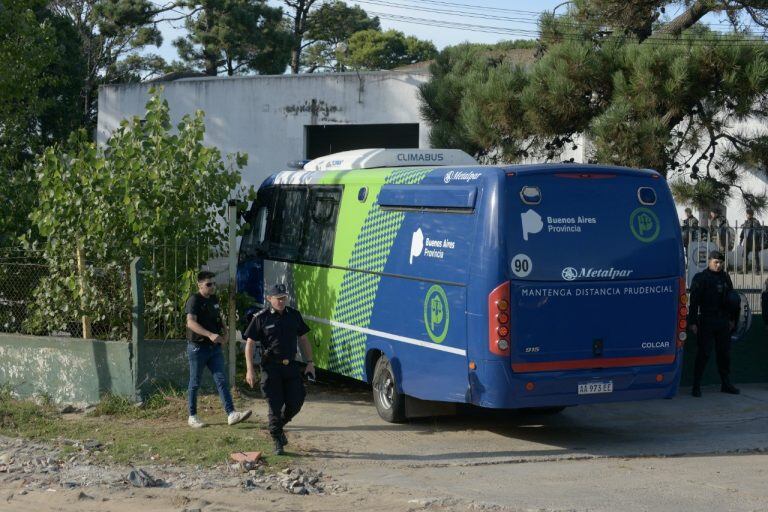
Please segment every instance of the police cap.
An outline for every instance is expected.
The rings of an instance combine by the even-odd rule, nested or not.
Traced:
[[[709,259],[711,259],[724,260],[724,256],[722,252],[716,250],[709,252]]]
[[[267,292],[267,296],[287,296],[288,294],[287,289],[285,284],[278,283],[271,286]]]

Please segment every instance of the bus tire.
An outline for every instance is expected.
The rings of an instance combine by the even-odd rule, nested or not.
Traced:
[[[390,361],[386,356],[382,355],[377,361],[375,366],[372,385],[374,403],[379,416],[386,421],[392,423],[398,423],[406,420],[405,411],[405,396],[397,391],[397,382]]]

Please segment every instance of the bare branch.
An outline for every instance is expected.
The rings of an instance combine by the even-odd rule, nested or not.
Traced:
[[[716,8],[717,4],[712,0],[697,0],[690,5],[687,10],[670,22],[666,24],[659,30],[655,33],[677,36],[681,34],[686,29],[692,26],[709,13],[719,9]]]

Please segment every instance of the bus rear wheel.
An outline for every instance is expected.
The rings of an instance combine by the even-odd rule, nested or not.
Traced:
[[[395,377],[390,361],[386,356],[382,355],[377,361],[375,366],[373,378],[373,393],[374,403],[379,416],[387,422],[396,423],[405,421],[405,396],[397,391],[398,386]]]

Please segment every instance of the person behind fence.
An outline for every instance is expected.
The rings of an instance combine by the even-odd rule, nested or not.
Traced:
[[[251,414],[251,410],[240,412],[235,410],[225,371],[222,346],[226,339],[226,330],[221,317],[219,302],[215,292],[214,274],[209,271],[201,271],[197,276],[198,292],[190,296],[185,305],[188,344],[187,349],[189,364],[188,410],[189,409],[188,426],[195,428],[200,428],[206,425],[197,417],[197,397],[204,369],[207,367],[211,372],[227,417],[227,425],[234,425],[247,419]]]
[[[682,230],[683,244],[686,250],[690,242],[698,240],[699,222],[697,218],[692,214],[692,209],[688,207],[684,209],[686,217],[682,220]]]
[[[708,228],[709,230],[709,240],[717,244],[721,251],[725,251],[727,246],[728,227],[726,219],[721,216],[721,210],[718,208],[714,208],[710,211]]]
[[[306,336],[310,329],[305,323],[299,311],[286,305],[288,298],[287,287],[283,284],[276,284],[267,291],[267,306],[255,315],[244,333],[247,340],[245,353],[247,370],[246,381],[252,388],[255,384],[255,378],[253,358],[255,347],[258,343],[261,348],[261,388],[268,404],[269,430],[274,442],[275,453],[279,455],[284,453],[284,446],[289,443],[283,428],[300,410],[305,400],[305,390],[301,375],[301,366],[297,359],[297,340],[306,363],[305,373],[314,377],[315,368],[312,359],[312,348]]]
[[[741,227],[742,229],[740,235],[740,245],[744,245],[747,254],[752,253],[755,247],[761,249],[761,241],[759,238],[761,234],[761,224],[758,220],[754,218],[754,211],[748,208],[746,211],[747,218]],[[754,256],[757,264],[759,264],[759,254],[756,252]],[[746,244],[743,243],[746,239]]]
[[[709,254],[708,267],[694,276],[690,289],[690,307],[688,317],[688,324],[691,332],[697,336],[697,351],[695,361],[692,395],[699,398],[702,394],[701,389],[702,379],[707,362],[714,346],[721,382],[721,392],[738,395],[740,391],[730,381],[730,333],[734,329],[737,312],[729,302],[733,287],[730,277],[723,269],[724,257],[720,251],[713,251]]]

